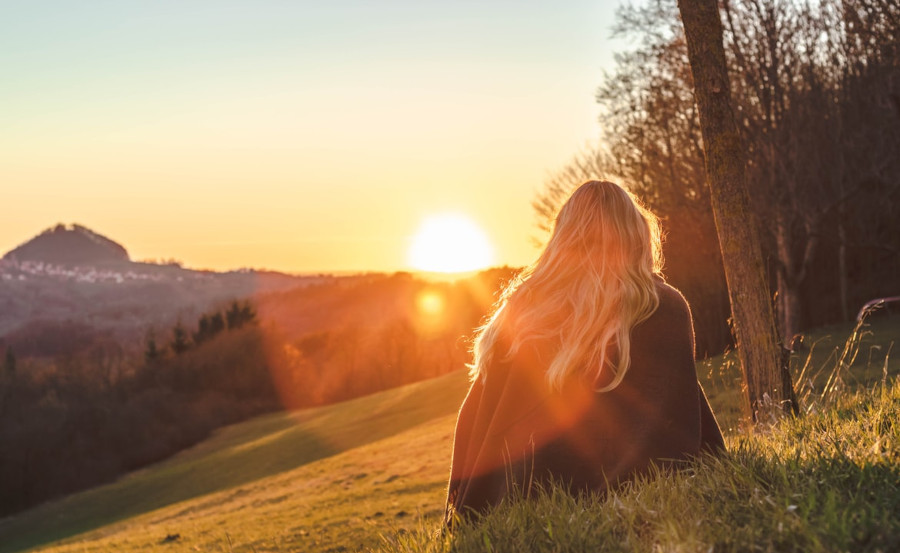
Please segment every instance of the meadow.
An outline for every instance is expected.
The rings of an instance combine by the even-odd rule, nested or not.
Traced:
[[[166,461],[131,474],[111,484],[66,497],[0,521],[0,553],[34,549],[51,552],[138,551],[434,551],[708,551],[891,551],[900,546],[900,431],[894,423],[900,413],[900,388],[894,384],[900,365],[890,353],[900,334],[900,320],[878,320],[856,331],[846,327],[825,328],[808,336],[810,348],[793,359],[805,415],[750,434],[740,425],[738,373],[731,354],[698,363],[698,372],[726,433],[731,452],[726,458],[701,462],[678,474],[665,474],[604,498],[573,498],[552,488],[535,500],[504,505],[484,520],[462,526],[453,536],[439,534],[455,413],[468,385],[461,372],[326,407],[268,415],[222,429],[210,439]]]
[[[731,438],[727,457],[702,459],[677,472],[654,475],[603,497],[592,495],[573,497],[557,486],[549,486],[527,501],[517,500],[504,504],[479,520],[460,524],[452,535],[437,536],[427,525],[415,533],[399,534],[389,538],[383,552],[550,552],[567,551],[654,552],[730,552],[753,551],[798,552],[887,552],[900,550],[900,429],[896,424],[900,410],[900,386],[880,387],[841,395],[828,408],[806,417],[783,421],[765,433]]]

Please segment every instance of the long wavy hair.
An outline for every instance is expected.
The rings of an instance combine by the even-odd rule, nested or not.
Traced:
[[[621,383],[630,365],[630,332],[634,326],[650,317],[660,304],[653,277],[662,269],[660,221],[633,194],[610,181],[590,181],[579,186],[558,213],[550,239],[535,262],[521,271],[504,291],[487,323],[480,328],[474,343],[474,362],[469,366],[472,380],[485,376],[493,359],[510,359],[526,342],[549,344],[552,356],[546,368],[546,376],[551,387],[558,388],[571,376],[578,374],[591,378],[597,391],[610,391]],[[599,387],[601,381],[610,383]]]

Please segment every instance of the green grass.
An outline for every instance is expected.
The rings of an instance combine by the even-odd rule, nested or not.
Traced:
[[[378,546],[381,534],[415,529],[421,520],[436,520],[442,507],[454,415],[446,415],[395,436],[365,445],[282,473],[177,503],[116,522],[44,547],[40,551],[58,553],[140,552],[150,551],[179,552],[338,552]],[[167,541],[166,537],[176,535],[178,539]]]
[[[764,433],[731,438],[728,456],[701,460],[676,473],[659,474],[605,497],[592,495],[575,498],[552,486],[533,499],[509,501],[479,520],[463,523],[450,535],[433,537],[434,526],[389,537],[382,551],[399,552],[521,552],[595,551],[650,552],[662,551],[707,552],[774,551],[781,552],[900,551],[900,384],[844,394],[827,409],[795,420],[787,420]]]
[[[18,551],[68,537],[171,505],[182,503],[224,490],[244,489],[244,494],[268,478],[360,446],[395,435],[424,422],[456,412],[468,386],[464,373],[454,373],[446,376],[331,406],[292,413],[280,413],[261,417],[223,429],[210,439],[164,462],[131,474],[114,483],[70,496],[0,521],[0,553]]]
[[[813,333],[814,348],[794,357],[795,374],[805,376],[797,386],[804,412],[802,417],[784,420],[752,433],[738,431],[740,419],[730,406],[741,399],[732,354],[699,364],[700,375],[726,431],[729,453],[724,457],[699,459],[681,471],[654,475],[609,495],[574,497],[551,485],[529,500],[510,500],[480,519],[464,521],[451,533],[439,533],[440,522],[423,520],[417,531],[386,535],[381,551],[393,553],[427,552],[610,551],[634,552],[845,551],[900,551],[900,364],[888,354],[895,339],[900,338],[900,321],[890,320],[852,330],[838,327]]]
[[[856,327],[852,325],[836,325],[815,330],[804,335],[804,348],[791,356],[791,371],[801,407],[808,413],[820,406],[827,380],[837,372],[837,378],[832,392],[843,392],[881,381],[888,375],[900,374],[900,317],[885,318],[875,317],[869,323]],[[741,390],[741,377],[737,352],[732,351],[697,363],[698,375],[720,424],[726,434],[741,434],[744,399]]]
[[[900,320],[885,320],[862,330],[855,360],[844,367],[831,394],[820,394],[852,329],[837,327],[814,333],[815,348],[794,359],[797,374],[809,360],[803,387],[805,417],[753,435],[741,432],[739,378],[732,354],[698,364],[698,371],[728,438],[732,453],[725,459],[701,463],[687,471],[654,479],[609,498],[573,498],[553,489],[536,501],[523,501],[502,507],[479,525],[466,526],[452,536],[435,537],[443,507],[455,413],[468,385],[462,372],[324,408],[265,416],[223,429],[207,441],[168,460],[101,487],[40,506],[0,522],[0,553],[36,548],[49,552],[141,551],[314,552],[358,551],[381,547],[388,551],[513,551],[528,548],[551,551],[611,550],[619,551],[766,551],[898,550],[898,437],[895,425],[900,404],[896,387],[889,388],[900,366],[886,351],[900,336]],[[889,382],[873,391],[871,383]]]

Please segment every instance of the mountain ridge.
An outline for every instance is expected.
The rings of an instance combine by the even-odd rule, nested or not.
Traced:
[[[38,262],[69,266],[100,264],[126,264],[132,262],[125,247],[117,242],[78,223],[67,224],[60,223],[50,227],[5,254],[1,260],[17,262]]]
[[[243,269],[221,272],[186,268],[175,262],[158,263],[132,260],[123,245],[83,225],[59,223],[46,229],[0,257],[0,339],[32,324],[53,325],[60,322],[86,323],[102,331],[111,331],[119,338],[137,339],[150,327],[166,327],[181,317],[188,319],[198,316],[200,312],[227,301],[319,282],[328,279],[327,275],[294,275],[265,270]]]

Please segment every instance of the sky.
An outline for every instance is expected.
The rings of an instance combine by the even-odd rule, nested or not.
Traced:
[[[522,265],[534,259],[535,216],[530,204],[551,173],[600,137],[594,93],[622,45],[609,37],[618,0],[526,1],[288,1],[284,0],[0,1],[0,256],[55,223],[80,223],[124,245],[133,259],[177,259],[189,267],[222,270],[250,267],[300,273],[408,270],[410,245],[429,217],[463,216],[482,229],[494,252],[493,265]]]

